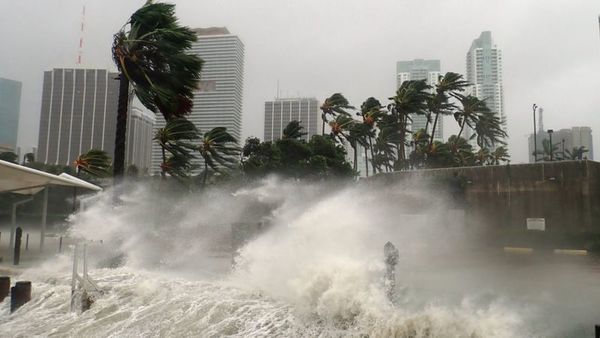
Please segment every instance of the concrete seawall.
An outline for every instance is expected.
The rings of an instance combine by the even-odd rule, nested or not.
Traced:
[[[498,230],[515,231],[527,230],[527,218],[544,218],[546,233],[565,234],[587,233],[600,234],[600,162],[586,161],[565,161],[530,164],[448,168],[407,171],[380,174],[368,179],[374,182],[388,182],[408,181],[420,179],[446,181],[450,192],[459,190],[462,200],[461,204],[467,215],[467,222],[484,221]]]

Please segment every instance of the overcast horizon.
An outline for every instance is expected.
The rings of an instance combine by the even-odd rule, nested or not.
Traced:
[[[555,130],[575,126],[589,126],[593,130],[595,159],[600,153],[600,94],[600,41],[599,26],[600,2],[591,0],[571,1],[464,0],[434,1],[412,1],[385,0],[371,1],[347,0],[343,1],[211,0],[164,1],[174,3],[181,24],[191,27],[225,26],[245,44],[245,67],[242,135],[263,137],[264,102],[276,97],[278,81],[281,96],[309,96],[322,100],[333,93],[342,92],[356,107],[372,95],[384,103],[394,94],[396,83],[396,61],[418,59],[440,59],[443,72],[451,71],[465,74],[465,58],[472,41],[483,31],[490,30],[495,44],[503,51],[503,77],[505,112],[507,116],[511,163],[527,162],[527,138],[533,127],[531,106],[534,102],[544,109],[544,127]],[[141,0],[104,1],[65,0],[40,2],[31,0],[18,1],[0,0],[0,42],[4,49],[0,56],[0,77],[23,81],[18,145],[26,152],[37,145],[43,71],[55,68],[76,66],[82,6],[86,5],[85,34],[82,66],[115,69],[110,54],[112,36],[145,1]],[[448,116],[445,120],[444,138],[449,138],[456,122]]]

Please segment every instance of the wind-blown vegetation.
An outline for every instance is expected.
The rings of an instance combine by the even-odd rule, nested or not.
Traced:
[[[338,143],[350,145],[354,152],[354,170],[364,170],[365,174],[411,169],[498,164],[508,161],[509,157],[505,140],[507,136],[499,116],[487,108],[485,101],[464,93],[470,84],[459,74],[450,72],[440,77],[437,84],[430,86],[424,80],[403,82],[385,108],[376,98],[370,97],[362,104],[360,109],[353,114],[354,108],[341,93],[336,93],[326,99],[321,108],[323,123],[330,126],[330,139]],[[441,116],[453,116],[459,127],[458,135],[452,135],[445,143],[434,138]],[[425,116],[427,122],[425,128],[420,130],[412,130],[412,119],[416,116]],[[363,147],[365,151],[365,168],[357,168],[358,147]],[[468,140],[463,137],[466,127],[474,131]],[[361,116],[358,121],[352,116]]]

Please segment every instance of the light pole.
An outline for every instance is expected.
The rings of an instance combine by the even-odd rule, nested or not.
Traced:
[[[548,129],[547,132],[549,134],[550,148],[550,161],[553,161],[553,148],[552,137],[553,131],[552,129]]]
[[[534,148],[534,163],[538,162],[537,161],[537,145],[536,126],[536,111],[538,107],[534,102],[533,107],[533,122]]]

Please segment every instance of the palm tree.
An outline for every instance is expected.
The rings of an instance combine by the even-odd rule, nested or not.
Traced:
[[[98,177],[104,177],[108,175],[111,163],[110,158],[106,152],[102,150],[92,149],[87,152],[78,156],[78,158],[74,162],[74,164],[76,171],[78,177],[82,171],[93,176]]]
[[[488,108],[484,101],[477,98],[477,97],[470,95],[465,96],[461,94],[457,94],[457,98],[461,104],[461,106],[454,114],[454,119],[459,123],[460,130],[457,137],[460,137],[462,133],[465,126],[468,126],[474,129],[479,117],[482,112],[489,112]]]
[[[76,176],[79,177],[82,171],[94,177],[104,177],[110,174],[111,161],[109,156],[104,150],[92,149],[87,152],[78,156],[78,158],[73,162],[76,170]],[[73,211],[76,211],[77,192],[77,188],[73,187]]]
[[[585,152],[586,153],[590,151],[583,146],[579,146],[581,147],[575,147],[574,146],[572,150],[566,150],[565,153],[565,159],[574,160],[582,160],[584,156]]]
[[[228,133],[225,127],[216,127],[203,135],[200,140],[200,144],[197,148],[204,161],[204,167],[203,186],[205,186],[208,175],[209,166],[214,172],[221,172],[223,167],[229,169],[234,168],[237,164],[240,151],[235,137]]]
[[[457,73],[449,72],[442,76],[440,76],[438,82],[435,86],[435,92],[430,97],[429,107],[434,118],[429,145],[430,149],[433,142],[438,120],[441,115],[450,115],[456,107],[454,104],[449,101],[451,97],[455,97],[465,90],[469,85],[468,81],[463,80],[463,76]]]
[[[480,148],[474,155],[475,160],[475,164],[478,165],[482,166],[489,162],[491,160],[490,156],[491,157],[489,149],[485,148]]]
[[[504,145],[507,143],[503,140],[507,137],[507,133],[502,129],[502,122],[496,113],[487,111],[489,112],[481,112],[475,124],[475,134],[470,137],[475,138],[477,143],[480,148],[492,148],[498,145]]]
[[[392,121],[388,121],[388,125],[395,124],[399,132],[400,138],[397,145],[398,158],[401,162],[405,162],[405,146],[407,142],[408,125],[412,120],[411,116],[416,115],[422,115],[426,114],[427,108],[427,100],[430,95],[428,92],[431,88],[424,79],[416,81],[406,81],[402,83],[395,96],[389,99],[394,102],[389,105],[388,109],[393,117]]]
[[[30,164],[34,162],[35,162],[35,157],[34,153],[30,153],[32,152],[24,154],[23,161],[23,165]]]
[[[545,161],[557,160],[561,157],[557,156],[558,155],[559,143],[553,144],[552,145],[548,139],[544,139],[543,141],[542,139],[542,150],[538,150],[536,155],[542,155],[542,160]]]
[[[306,132],[302,132],[303,126],[302,126],[300,121],[295,120],[291,120],[293,121],[289,122],[283,131],[283,138],[286,139],[297,139],[301,138],[307,134]]]
[[[509,160],[510,156],[507,149],[503,146],[498,146],[491,154],[491,160],[492,164],[497,165],[499,165],[501,161],[502,162],[506,162]]]
[[[327,98],[320,108],[322,111],[322,118],[323,122],[322,129],[322,135],[325,135],[325,125],[328,121],[327,116],[331,115],[333,118],[336,115],[343,115],[350,116],[350,113],[346,111],[349,109],[354,109],[354,107],[350,105],[348,100],[340,93],[336,93],[331,96]]]
[[[188,171],[184,168],[191,168],[191,161],[194,157],[193,152],[196,148],[194,141],[200,138],[199,132],[193,123],[184,118],[173,118],[166,123],[165,127],[158,129],[154,137],[161,148],[162,156],[161,171],[161,175],[165,180],[167,172],[172,176],[179,177],[187,176]],[[170,161],[167,160],[172,157],[175,157]],[[166,157],[169,152],[171,157]]]
[[[457,135],[452,135],[448,140],[447,144],[452,160],[453,164],[459,166],[467,166],[473,164],[474,160],[473,152],[472,147],[467,140],[461,137],[455,136]]]
[[[188,28],[179,25],[175,16],[175,5],[156,2],[149,0],[142,7],[132,14],[125,26],[114,35],[112,50],[113,59],[120,73],[119,77],[120,81],[114,159],[114,176],[117,181],[123,176],[124,167],[126,127],[130,84],[133,88],[133,92],[144,106],[155,113],[160,112],[167,121],[175,117],[183,116],[191,111],[193,92],[199,82],[202,60],[196,56],[186,53],[197,38],[196,34]]]

